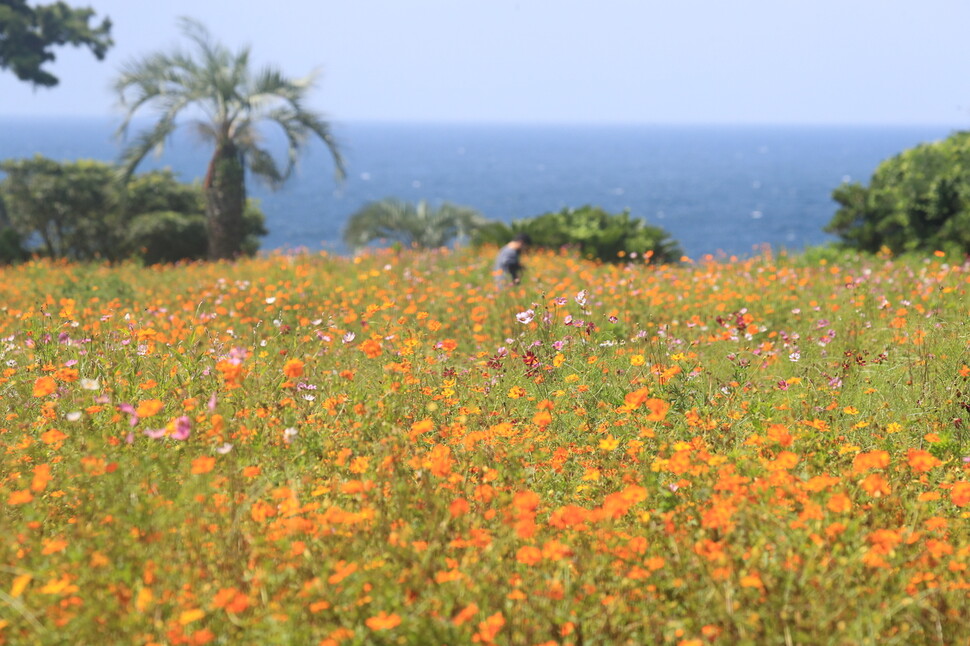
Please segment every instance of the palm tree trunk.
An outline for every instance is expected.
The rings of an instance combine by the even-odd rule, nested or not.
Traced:
[[[243,162],[236,146],[229,141],[218,145],[209,166],[204,185],[208,241],[208,255],[211,260],[232,259],[240,254],[243,238],[243,213],[246,201],[245,180]]]

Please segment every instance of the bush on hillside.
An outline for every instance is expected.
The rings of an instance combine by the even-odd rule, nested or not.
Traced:
[[[31,159],[1,161],[0,170],[7,175],[0,182],[0,212],[22,244],[21,250],[54,258],[119,261],[124,258],[138,257],[149,263],[202,258],[206,256],[205,202],[201,186],[179,182],[170,170],[157,170],[134,176],[126,183],[121,183],[118,168],[113,164],[90,160],[57,162],[38,155]],[[249,200],[244,216],[244,252],[250,255],[258,251],[258,237],[266,234],[263,215],[254,201]]]
[[[833,199],[841,206],[824,230],[839,236],[845,246],[869,252],[877,252],[884,248],[894,253],[923,252],[941,250],[957,254],[970,254],[970,132],[959,132],[944,140],[911,148],[881,163],[866,187],[859,183],[843,184],[834,190]]]
[[[203,258],[207,250],[205,217],[201,214],[188,214],[171,211],[145,213],[137,216],[131,221],[128,231],[128,242],[133,249],[135,254],[148,264],[170,263],[185,259]]]
[[[631,217],[629,211],[612,214],[599,207],[587,205],[577,209],[569,208],[506,224],[493,222],[479,229],[472,237],[473,245],[490,244],[501,245],[519,234],[528,234],[534,247],[554,249],[567,248],[575,249],[584,257],[609,262],[620,262],[635,258],[640,258],[659,263],[675,262],[683,255],[680,246],[663,228],[649,225],[642,219]]]

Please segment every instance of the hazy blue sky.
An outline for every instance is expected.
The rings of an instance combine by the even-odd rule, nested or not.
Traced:
[[[228,46],[251,43],[255,61],[276,63],[295,76],[319,66],[324,72],[311,104],[335,121],[374,120],[567,122],[940,124],[962,127],[970,123],[970,3],[966,0],[739,0],[341,0],[153,0],[68,0],[72,5],[88,5],[113,20],[116,45],[100,64],[85,50],[60,49],[51,70],[63,80],[55,90],[33,90],[8,72],[0,74],[0,115],[111,115],[116,108],[108,86],[123,60],[180,42],[175,19],[183,15],[201,19]]]

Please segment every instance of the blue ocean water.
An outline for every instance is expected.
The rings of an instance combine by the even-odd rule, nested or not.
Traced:
[[[511,221],[570,206],[597,205],[614,212],[625,209],[669,231],[691,257],[719,253],[748,255],[765,243],[777,248],[798,249],[832,239],[822,229],[836,211],[830,192],[845,180],[867,182],[880,161],[918,143],[944,138],[953,131],[945,127],[650,126],[409,124],[339,123],[333,128],[347,160],[348,178],[341,186],[334,182],[332,161],[321,143],[311,146],[292,180],[277,193],[252,183],[249,194],[261,200],[271,234],[263,240],[263,249],[320,248],[341,252],[340,233],[348,217],[368,201],[391,197],[411,200],[448,201],[473,207],[492,219]],[[87,159],[116,160],[122,145],[112,134],[117,122],[94,119],[7,119],[0,121],[0,159],[27,157],[39,153],[58,160]],[[161,159],[149,159],[144,168],[169,166],[186,182],[203,176],[210,151],[184,130],[171,141]]]

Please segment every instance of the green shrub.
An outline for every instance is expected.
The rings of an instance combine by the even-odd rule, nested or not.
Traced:
[[[839,236],[845,246],[869,252],[877,252],[884,247],[896,254],[940,250],[959,255],[970,253],[970,132],[959,132],[942,141],[917,146],[881,163],[873,175],[868,187],[858,183],[844,184],[834,190],[833,198],[840,206],[825,230]]]
[[[27,251],[55,258],[116,261],[135,256],[150,264],[205,257],[207,253],[207,230],[205,224],[205,201],[201,185],[181,183],[170,170],[156,170],[132,177],[122,185],[118,168],[112,164],[90,160],[59,162],[39,156],[29,159],[0,161],[0,170],[7,175],[0,182],[0,228],[7,223],[20,243],[28,244]],[[259,236],[266,235],[265,219],[256,202],[249,199],[243,217],[243,253],[250,256],[259,249]],[[10,247],[13,261],[17,258],[17,245]],[[12,245],[15,239],[11,236],[7,242]],[[6,257],[0,249],[0,260]]]
[[[506,224],[493,222],[477,230],[472,238],[473,245],[489,244],[502,245],[517,234],[527,234],[535,247],[557,249],[565,247],[576,249],[583,257],[610,262],[618,262],[636,258],[648,259],[653,262],[664,263],[674,262],[683,256],[679,244],[662,228],[649,225],[642,219],[631,217],[629,211],[612,214],[601,208],[587,205],[577,209],[569,208]]]
[[[181,260],[204,258],[207,250],[205,220],[202,214],[187,214],[170,211],[140,214],[131,221],[128,230],[128,245],[133,249],[133,253],[147,264],[169,263]]]
[[[24,249],[21,237],[12,227],[5,227],[0,230],[0,264],[10,264],[23,261],[29,256]]]

